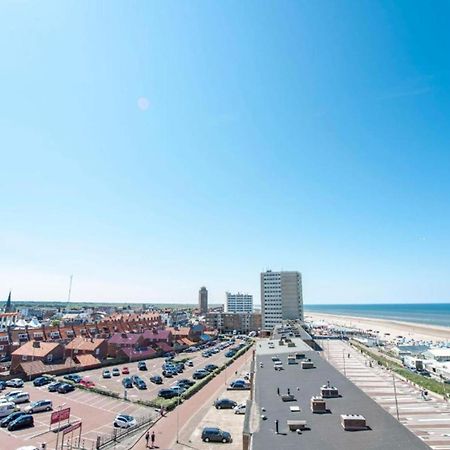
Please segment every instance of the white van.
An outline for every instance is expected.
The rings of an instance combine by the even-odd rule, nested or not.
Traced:
[[[17,407],[16,407],[15,403],[11,402],[3,402],[1,403],[0,404],[0,418],[3,418],[16,411]]]

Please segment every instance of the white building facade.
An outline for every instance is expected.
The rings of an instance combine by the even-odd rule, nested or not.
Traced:
[[[304,318],[303,311],[302,280],[301,273],[296,271],[288,271],[278,272],[266,271],[261,274],[261,296],[262,318],[262,325],[263,329],[273,329],[276,325],[281,324],[283,320],[299,320],[303,322]]]
[[[231,313],[249,313],[253,312],[253,296],[249,294],[244,294],[240,293],[234,294],[227,292],[226,295],[226,312]]]

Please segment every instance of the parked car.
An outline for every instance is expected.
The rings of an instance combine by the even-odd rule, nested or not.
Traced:
[[[164,377],[169,378],[173,377],[173,376],[177,374],[175,373],[171,370],[167,369],[164,369],[162,373]]]
[[[237,406],[237,402],[234,401],[226,398],[222,398],[224,399],[219,399],[214,402],[214,405],[216,409],[233,409]]]
[[[142,371],[147,371],[147,366],[145,362],[146,361],[140,361],[138,364],[138,369]]]
[[[176,384],[174,385],[172,385],[171,388],[178,396],[181,396],[186,390],[186,388],[180,385]]]
[[[137,425],[136,419],[132,416],[127,415],[123,414],[118,414],[120,415],[117,415],[113,423],[114,427],[125,428],[129,428]]]
[[[82,379],[83,378],[79,375],[75,374],[69,374],[62,377],[65,379],[71,381],[75,383],[79,383]]]
[[[178,380],[177,384],[182,386],[188,388],[194,385],[195,383],[195,381],[188,379],[180,379],[182,380]]]
[[[48,386],[48,391],[51,392],[57,392],[58,388],[64,383],[56,381],[51,383]]]
[[[244,403],[243,403],[236,405],[234,408],[234,413],[237,414],[245,414],[246,410],[246,404]]]
[[[195,371],[193,374],[193,379],[202,379],[209,375],[209,372],[203,369],[202,369]]]
[[[37,401],[33,402],[29,405],[24,408],[24,411],[29,414],[33,414],[37,412],[48,411],[52,410],[52,401],[50,400],[39,400],[41,401]]]
[[[21,403],[25,403],[29,401],[30,397],[28,392],[20,391],[11,391],[10,393],[6,394],[5,399],[8,402],[12,402],[16,404]]]
[[[122,381],[122,386],[123,384],[124,388],[132,388],[133,386],[133,385],[132,381],[130,377],[124,377]]]
[[[0,391],[5,389],[6,387],[6,382],[4,381],[0,381]]]
[[[158,397],[160,397],[166,399],[170,399],[178,396],[177,392],[176,392],[172,389],[161,389],[158,393]]]
[[[63,383],[57,388],[57,392],[62,394],[66,394],[67,393],[75,390],[75,386],[72,385],[67,383]]]
[[[39,387],[48,384],[52,382],[52,379],[45,376],[40,376],[33,381],[33,385],[37,387]]]
[[[204,369],[209,372],[213,372],[214,370],[218,369],[218,366],[213,364],[209,364],[205,366]]]
[[[102,377],[105,379],[111,378],[111,373],[109,369],[104,369],[102,373]]]
[[[14,387],[18,388],[23,387],[24,383],[24,382],[22,379],[18,378],[14,378],[6,381],[6,386],[9,387]]]
[[[146,384],[143,379],[136,375],[133,375],[131,379],[134,386],[135,386],[139,389],[142,390],[147,388]]]
[[[230,385],[230,389],[239,390],[245,390],[249,389],[249,384],[244,380],[234,380]]]
[[[214,442],[231,443],[232,441],[231,434],[228,432],[224,431],[219,428],[218,428],[207,427],[203,429],[201,437],[204,442]]]
[[[205,358],[207,358],[211,356],[210,352],[206,351],[204,351],[203,353],[202,351],[202,356]]]
[[[122,370],[122,374],[129,374],[130,372],[129,373],[129,368],[127,367],[123,367]]]
[[[225,353],[225,357],[230,358],[234,356],[235,356],[236,352],[231,350],[230,350]]]
[[[163,381],[162,377],[158,375],[153,375],[155,376],[151,376],[150,379],[151,382],[157,384],[162,384],[163,382]]]
[[[7,427],[10,423],[16,419],[21,416],[26,415],[26,413],[22,411],[15,411],[17,412],[13,412],[8,415],[1,420],[0,425],[2,427]]]
[[[19,409],[14,402],[3,402],[1,403],[0,404],[0,418],[5,418],[15,412]]]
[[[17,418],[11,422],[9,423],[8,428],[7,426],[8,431],[12,431],[28,427],[34,426],[34,421],[33,416],[29,414],[25,414]]]
[[[113,368],[112,371],[112,375],[115,376],[120,376],[120,372],[118,368]]]
[[[80,382],[79,384],[87,388],[91,388],[95,387],[95,382],[94,382],[88,378],[83,378]]]
[[[194,364],[192,360],[188,360],[186,363],[187,366],[189,367],[193,367]]]

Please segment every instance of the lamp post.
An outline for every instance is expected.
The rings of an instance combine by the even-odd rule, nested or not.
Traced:
[[[179,443],[179,413],[180,399],[182,398],[182,394],[180,393],[177,398],[176,418],[176,424],[177,428],[176,433],[176,443]]]
[[[346,372],[345,357],[345,351],[343,348],[342,352],[343,358],[343,364],[344,376],[346,376]]]
[[[399,422],[399,414],[398,403],[397,396],[396,385],[394,373],[392,371],[392,378],[393,382],[394,394],[396,409],[396,413],[397,419]]]

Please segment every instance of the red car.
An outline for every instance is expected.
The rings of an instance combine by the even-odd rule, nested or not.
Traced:
[[[91,388],[95,386],[95,383],[92,381],[88,379],[82,379],[79,384],[80,384],[86,387],[87,388]]]
[[[122,374],[129,374],[129,370],[128,367],[123,367],[122,370]]]

